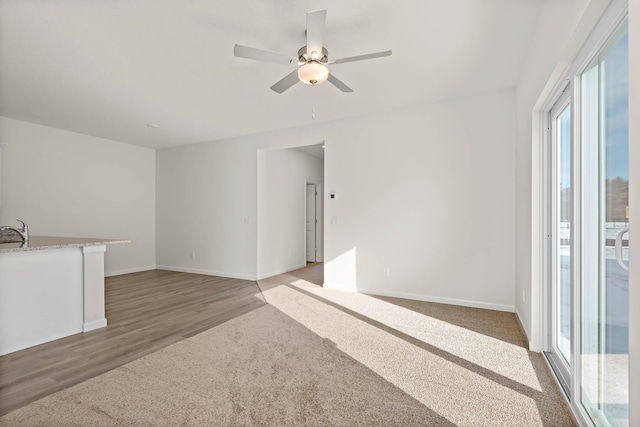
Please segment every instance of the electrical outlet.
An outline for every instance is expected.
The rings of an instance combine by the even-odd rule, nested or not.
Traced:
[[[191,252],[191,259],[195,259],[196,258],[196,254],[195,252]]]
[[[384,277],[385,276],[390,276],[390,269],[389,267],[385,267],[383,270]]]

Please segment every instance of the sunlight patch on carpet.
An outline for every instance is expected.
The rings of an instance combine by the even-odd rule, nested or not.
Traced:
[[[313,294],[340,306],[358,313],[368,318],[400,331],[420,340],[520,383],[538,391],[542,389],[533,366],[529,362],[529,351],[521,345],[517,345],[476,332],[433,317],[410,310],[364,294],[323,289],[303,280],[298,280],[291,283],[292,286]],[[446,306],[452,311],[469,310],[462,307]],[[266,294],[267,303],[272,303]]]
[[[473,423],[474,413],[483,418],[489,413],[509,424],[514,418],[521,418],[525,413],[534,420],[539,411],[533,398],[512,388],[523,380],[502,365],[509,364],[508,358],[517,357],[519,369],[527,368],[526,350],[514,351],[513,346],[491,340],[478,346],[478,337],[460,328],[455,328],[455,341],[450,326],[418,315],[420,324],[410,323],[406,326],[407,334],[416,334],[416,330],[438,330],[419,338],[432,342],[434,346],[442,346],[449,352],[480,361],[490,370],[507,371],[511,376],[512,381],[497,381],[419,347],[380,328],[286,285],[281,285],[263,292],[268,303],[318,335],[335,343],[339,349],[445,418],[457,424]],[[350,298],[358,311],[368,312],[364,307],[371,303],[374,310],[380,304],[391,311],[386,317],[405,316],[410,318],[415,315],[364,295],[340,292],[340,296],[333,295],[338,303],[347,305]],[[321,292],[324,299],[336,291],[324,290],[316,286],[296,281],[292,286],[308,292]],[[531,381],[535,388],[524,385],[530,395],[540,394],[540,385],[535,381]],[[466,339],[473,340],[476,347],[471,352]],[[394,328],[401,327],[397,318],[389,325]],[[488,395],[495,396],[491,399],[483,399]],[[493,356],[498,356],[498,361],[492,361]],[[507,356],[499,353],[509,350]],[[531,380],[526,374],[524,379]],[[457,334],[463,334],[461,340]]]

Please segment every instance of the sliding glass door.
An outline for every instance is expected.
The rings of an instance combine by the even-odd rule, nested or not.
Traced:
[[[625,24],[582,76],[582,129],[584,153],[583,164],[583,270],[581,310],[581,401],[596,425],[628,426],[628,274],[626,270],[628,261],[628,155],[628,101],[627,30]]]
[[[547,340],[545,354],[581,423],[599,426],[628,426],[628,248],[629,211],[628,206],[628,26],[624,23],[588,56],[584,66],[577,70],[548,112],[547,205]]]

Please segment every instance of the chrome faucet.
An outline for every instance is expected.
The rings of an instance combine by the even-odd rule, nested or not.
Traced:
[[[27,224],[22,221],[18,219],[16,220],[22,223],[22,229],[18,229],[10,226],[4,226],[0,227],[0,232],[7,231],[12,231],[20,235],[24,243],[28,242],[29,238],[29,232]]]

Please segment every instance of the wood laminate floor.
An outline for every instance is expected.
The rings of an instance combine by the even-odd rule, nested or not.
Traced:
[[[107,278],[105,283],[107,327],[86,333],[82,333],[0,357],[0,416],[50,394],[96,376],[260,307],[266,304],[256,282],[218,277],[156,270]]]

